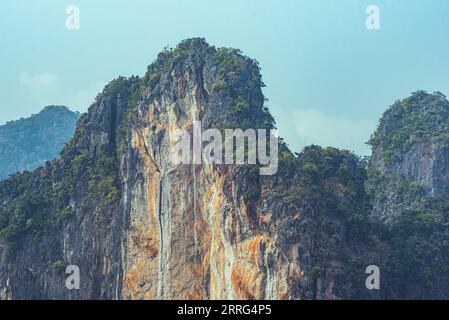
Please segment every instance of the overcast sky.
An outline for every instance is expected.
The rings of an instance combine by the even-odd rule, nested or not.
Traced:
[[[383,111],[398,98],[402,98],[419,89],[449,93],[449,0],[281,0],[220,0],[166,0],[162,1],[140,0],[1,0],[0,5],[0,104],[0,123],[37,113],[46,105],[63,104],[75,110],[84,112],[104,85],[117,76],[142,75],[160,50],[167,45],[174,46],[182,39],[197,36],[205,37],[211,45],[241,48],[244,53],[260,62],[264,81],[267,85],[264,91],[281,133],[295,152],[310,144],[329,145],[352,150],[360,154],[367,154],[369,150],[364,144],[368,139]],[[80,30],[66,29],[66,6],[74,4],[80,8]],[[380,30],[370,30],[365,26],[367,5],[376,5],[380,10]]]

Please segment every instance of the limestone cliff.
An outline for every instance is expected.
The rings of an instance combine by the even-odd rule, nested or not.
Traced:
[[[3,298],[14,299],[36,298],[93,299],[259,299],[334,298],[351,294],[354,283],[341,281],[347,277],[342,259],[349,252],[337,247],[336,241],[350,245],[341,211],[336,210],[328,222],[329,234],[306,222],[327,210],[319,199],[330,196],[336,202],[355,201],[346,181],[330,170],[325,176],[314,178],[326,188],[336,185],[340,189],[327,195],[311,194],[306,187],[307,181],[296,173],[299,161],[283,146],[279,173],[271,177],[259,176],[257,165],[173,165],[170,159],[170,150],[174,143],[174,129],[183,128],[192,131],[192,122],[201,120],[204,128],[272,128],[274,123],[265,106],[258,64],[236,50],[212,48],[200,38],[183,41],[176,49],[161,53],[143,78],[117,79],[107,86],[79,122],[75,136],[62,153],[62,157],[33,172],[14,176],[0,185],[3,244],[0,248],[0,291]],[[64,269],[68,265],[80,266],[81,290],[66,290]],[[345,165],[357,170],[358,162],[354,156],[334,150],[328,150],[336,165]],[[311,148],[308,153],[317,160],[324,157],[325,149]],[[304,190],[290,190],[292,183],[304,186]]]
[[[371,189],[380,190],[381,179],[368,169],[370,185],[365,188],[367,177],[366,163],[349,152],[315,146],[308,147],[297,155],[293,155],[281,140],[279,148],[279,168],[274,176],[260,176],[259,165],[203,164],[173,164],[171,151],[176,143],[176,128],[192,133],[194,122],[201,121],[203,130],[213,128],[272,129],[275,124],[267,108],[261,89],[263,85],[258,64],[237,50],[209,46],[202,38],[182,41],[175,49],[162,51],[143,77],[119,78],[109,84],[79,121],[75,135],[59,157],[36,171],[14,175],[0,184],[0,299],[318,299],[407,297],[411,292],[418,297],[428,294],[416,287],[403,292],[403,278],[397,281],[403,255],[395,237],[371,216],[372,202],[382,203]],[[365,266],[376,263],[389,274],[383,291],[368,291],[365,286]],[[69,265],[80,267],[80,290],[67,290],[65,268]],[[442,231],[434,241],[444,241],[444,226],[439,224]],[[444,292],[437,290],[432,292],[432,297],[443,297]],[[423,280],[439,281],[438,276],[431,278],[426,273]],[[429,271],[436,270],[437,263]]]
[[[397,182],[398,178],[415,183],[425,189],[425,193],[431,196],[449,198],[449,147],[448,143],[449,131],[449,103],[441,93],[429,94],[423,91],[418,91],[408,98],[398,101],[389,108],[382,117],[378,128],[371,138],[370,143],[373,148],[373,154],[371,158],[371,168],[380,174]],[[383,199],[377,203],[375,211],[381,219],[388,220],[393,213],[394,216],[394,210],[389,209],[396,200],[397,186],[389,196],[389,200]]]
[[[367,189],[373,199],[372,221],[379,221],[381,230],[377,236],[381,241],[383,247],[376,249],[383,257],[383,269],[387,291],[383,297],[388,298],[429,299],[449,299],[447,289],[449,266],[448,244],[449,234],[448,224],[449,220],[449,144],[449,103],[445,96],[438,92],[431,94],[419,90],[407,98],[397,101],[385,112],[376,131],[370,141],[374,151],[368,169]]]
[[[402,175],[407,178],[418,182],[425,187],[431,195],[440,195],[449,198],[449,147],[447,142],[449,127],[449,103],[442,94],[438,92],[431,94],[422,91],[418,91],[408,98],[397,102],[386,111],[376,132],[370,142],[373,146],[373,153],[372,162],[373,166],[383,173]]]

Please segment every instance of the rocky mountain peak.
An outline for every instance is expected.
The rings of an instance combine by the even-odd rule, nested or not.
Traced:
[[[447,297],[445,276],[428,276],[447,259],[445,218],[448,202],[439,198],[429,200],[416,181],[424,181],[435,174],[421,174],[425,158],[408,156],[423,142],[446,150],[431,128],[438,124],[438,136],[445,131],[446,99],[440,94],[415,93],[412,97],[399,101],[386,113],[371,141],[375,151],[370,165],[348,151],[309,145],[295,157],[282,141],[279,145],[279,170],[272,176],[260,175],[259,165],[232,165],[209,163],[174,163],[171,159],[177,128],[192,135],[196,122],[201,122],[201,129],[271,129],[276,125],[265,104],[259,65],[236,49],[218,48],[208,45],[204,39],[194,38],[183,41],[175,48],[162,51],[143,77],[120,77],[110,82],[80,119],[74,136],[61,153],[61,157],[34,171],[15,175],[0,183],[0,299],[316,299],[418,297]],[[365,287],[366,265],[378,264],[385,279],[385,290],[373,292]],[[80,272],[80,290],[68,290],[65,284],[67,266],[76,266]],[[389,225],[380,219],[373,219],[373,213],[388,217]],[[400,180],[404,173],[409,172],[411,179]],[[428,290],[421,289],[430,283],[435,286]],[[434,179],[429,185],[437,186]]]
[[[380,172],[401,175],[424,186],[430,194],[449,197],[449,102],[444,95],[438,92],[431,94],[421,91],[413,93],[410,97],[395,102],[384,114],[380,121],[379,127],[373,135],[370,141],[373,149],[372,163]]]

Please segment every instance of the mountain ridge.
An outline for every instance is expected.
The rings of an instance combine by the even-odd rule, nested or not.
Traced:
[[[387,175],[374,155],[369,164],[348,151],[311,145],[295,156],[281,140],[279,151],[279,170],[275,176],[259,176],[256,165],[175,165],[170,162],[170,148],[173,144],[173,128],[184,128],[191,133],[193,121],[201,120],[205,128],[271,128],[276,126],[266,106],[258,63],[234,49],[216,49],[199,37],[181,41],[176,48],[162,51],[143,77],[119,78],[108,84],[89,109],[79,120],[75,135],[61,153],[61,157],[34,172],[14,176],[0,183],[0,284],[0,299],[331,299],[443,298],[448,296],[441,283],[445,278],[435,273],[446,253],[445,200],[441,198],[440,207],[428,209],[435,199],[431,193],[415,185],[413,175],[404,179],[395,171]],[[81,289],[72,291],[65,289],[63,271],[67,265],[77,265],[81,273]],[[382,290],[367,291],[365,267],[376,263],[382,271]],[[393,201],[384,201],[382,190],[390,191]],[[422,258],[409,254],[419,247]]]

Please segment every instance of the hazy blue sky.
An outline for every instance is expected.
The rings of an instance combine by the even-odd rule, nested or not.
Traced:
[[[264,81],[267,85],[265,92],[281,133],[295,151],[308,144],[330,145],[353,150],[360,154],[366,154],[368,150],[364,145],[382,112],[397,99],[419,89],[449,93],[449,0],[284,0],[280,1],[270,0],[166,0],[162,1],[138,0],[0,0],[0,100],[1,106],[0,123],[35,113],[48,104],[66,104],[73,110],[85,111],[105,83],[120,75],[143,74],[158,52],[166,45],[174,46],[182,39],[195,36],[205,37],[212,45],[240,48],[245,54],[258,60],[261,64]],[[381,30],[369,30],[365,27],[366,7],[371,4],[379,6],[381,14]],[[81,30],[67,30],[65,9],[70,3],[80,7]]]

